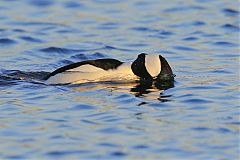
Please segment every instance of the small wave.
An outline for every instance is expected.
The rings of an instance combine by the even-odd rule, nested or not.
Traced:
[[[180,7],[175,7],[169,8],[164,10],[165,13],[174,13],[181,12],[185,12],[196,11],[203,10],[206,8],[199,6],[192,6],[190,7],[184,6]]]
[[[189,47],[181,46],[174,46],[173,48],[178,50],[189,51],[199,51],[197,49]]]
[[[86,51],[84,50],[79,50],[71,49],[56,47],[50,47],[46,48],[40,49],[40,51],[50,53],[70,53],[82,51]]]
[[[174,33],[170,31],[160,31],[159,34],[161,35],[170,36],[168,35],[173,35]]]
[[[240,28],[238,26],[231,24],[226,24],[221,26],[222,28],[230,31],[234,31],[238,32]]]
[[[18,83],[13,79],[6,76],[0,75],[0,86],[1,88],[4,87],[15,85]]]
[[[13,29],[12,31],[20,33],[22,33],[27,32],[25,30],[21,29]]]
[[[42,40],[30,37],[31,36],[20,36],[19,38],[25,41],[30,42],[39,43],[44,42]]]
[[[154,29],[146,27],[134,27],[132,28],[131,29],[131,30],[143,32],[159,32],[159,30],[158,29]]]
[[[183,100],[184,103],[193,104],[202,104],[211,103],[211,101],[203,99],[193,98],[191,99]]]
[[[67,2],[63,4],[65,6],[63,7],[70,8],[72,9],[73,8],[79,9],[80,7],[81,9],[85,8],[85,5],[81,3],[72,1],[68,1],[70,2]]]
[[[108,30],[115,29],[119,28],[120,25],[116,23],[102,23],[104,24],[100,24],[97,28],[97,29]]]
[[[31,5],[38,7],[48,7],[54,4],[53,2],[55,1],[44,0],[38,1],[34,0],[30,0],[29,3]]]
[[[182,40],[187,41],[195,41],[199,39],[196,37],[187,37]]]
[[[221,11],[227,16],[238,16],[239,14],[240,13],[236,10],[228,8],[226,8]]]
[[[119,48],[107,45],[102,48],[100,49],[113,50],[126,51],[133,51],[129,49],[127,49]]]
[[[206,25],[206,23],[202,21],[195,21],[191,23],[191,25],[196,26],[202,26]]]
[[[9,45],[14,44],[17,42],[13,40],[8,38],[3,38],[1,39],[0,40],[0,45]]]
[[[224,41],[220,41],[218,42],[214,42],[213,45],[221,46],[230,47],[236,47],[239,45],[234,43]]]
[[[71,110],[75,111],[79,110],[83,110],[96,109],[96,106],[83,104],[78,104],[72,107],[67,109],[68,110],[73,111]]]
[[[4,70],[6,71],[2,71],[0,79],[5,80],[32,80],[30,79],[37,80],[42,80],[44,76],[45,77],[48,73],[49,75],[49,72],[40,71],[38,72],[26,72],[18,70]]]
[[[92,54],[82,54],[82,53],[71,56],[72,59],[77,60],[82,60],[80,61],[85,60],[90,60],[102,58],[108,58],[108,56],[104,54],[99,52],[96,52]]]

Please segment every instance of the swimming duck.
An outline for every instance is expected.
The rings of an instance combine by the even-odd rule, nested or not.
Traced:
[[[75,84],[87,82],[106,81],[126,81],[130,80],[139,81],[170,81],[174,80],[174,75],[170,66],[165,58],[160,55],[154,54],[140,53],[136,60],[132,62],[122,62],[118,60],[114,59],[106,59],[88,60],[75,63],[64,66],[52,72],[44,78],[47,84]]]

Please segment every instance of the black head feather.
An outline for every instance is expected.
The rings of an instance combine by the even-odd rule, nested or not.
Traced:
[[[134,74],[141,78],[143,80],[152,80],[152,78],[150,74],[148,72],[145,65],[145,56],[148,54],[142,53],[139,55],[138,55],[137,59],[132,63],[131,68]]]
[[[174,80],[175,75],[174,75],[170,66],[165,58],[160,55],[159,56],[161,63],[161,71],[159,75],[157,76],[157,80]]]

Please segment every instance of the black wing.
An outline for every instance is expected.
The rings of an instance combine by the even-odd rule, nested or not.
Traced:
[[[89,60],[75,63],[64,66],[60,68],[59,68],[48,75],[42,80],[46,80],[52,76],[56,75],[56,74],[64,72],[71,69],[76,68],[80,66],[85,65],[87,64],[92,65],[96,67],[104,69],[104,70],[115,69],[123,63],[123,62],[120,61],[115,59],[100,59],[96,60]]]

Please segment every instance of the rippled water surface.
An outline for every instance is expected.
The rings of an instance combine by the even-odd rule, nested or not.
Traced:
[[[239,2],[235,0],[214,1],[210,0],[175,0],[169,1],[157,0],[131,0],[93,0],[85,1],[63,0],[56,1],[50,0],[0,0],[0,143],[0,159],[138,159],[239,159],[239,127],[240,123],[239,112]],[[39,80],[43,75],[67,64],[88,59],[107,58],[114,58],[124,61],[133,61],[140,52],[159,53],[165,57],[169,62],[176,75],[174,85],[165,87],[144,86],[136,83],[88,83],[80,85],[48,86]]]

